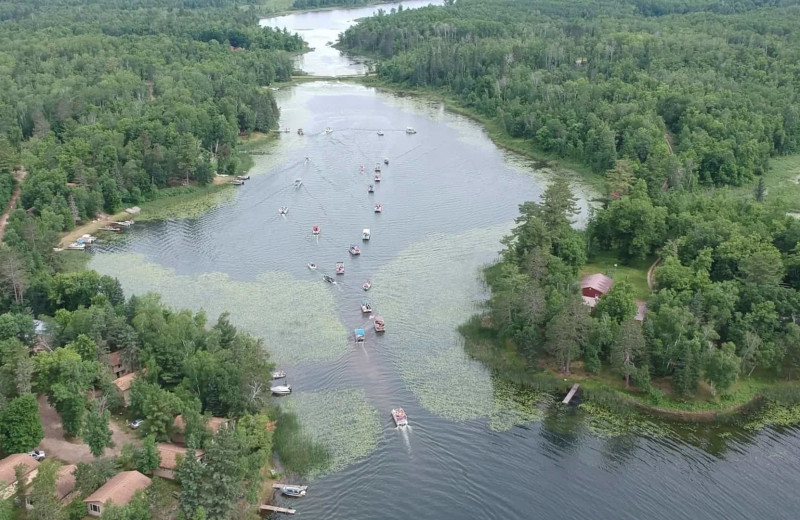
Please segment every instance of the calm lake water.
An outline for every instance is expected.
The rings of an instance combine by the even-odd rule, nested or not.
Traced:
[[[427,101],[403,98],[347,83],[319,81],[275,92],[282,111],[281,127],[291,127],[257,157],[251,180],[202,218],[139,224],[117,241],[99,245],[90,267],[118,277],[128,293],[160,292],[171,306],[206,310],[213,319],[227,309],[233,322],[262,337],[296,391],[280,401],[298,413],[306,430],[331,450],[332,470],[313,478],[306,499],[278,502],[296,507],[299,519],[615,519],[787,519],[799,516],[800,442],[794,430],[759,432],[675,431],[667,425],[639,424],[634,433],[618,434],[610,424],[552,404],[551,399],[502,383],[465,355],[455,328],[476,310],[487,295],[478,278],[479,268],[497,257],[500,238],[512,227],[518,203],[538,198],[549,178],[526,160],[496,149],[478,126]],[[262,21],[262,25],[288,25],[312,42],[333,40],[347,25],[375,8],[301,14]],[[360,69],[356,61],[324,46],[304,58],[303,68],[318,75],[349,74]],[[366,296],[387,322],[387,333],[378,338],[358,306]],[[411,429],[395,430],[388,410],[402,405],[410,416]],[[330,286],[321,277],[333,273],[336,261],[345,261],[347,273]],[[373,167],[386,158],[380,185],[369,195]],[[367,328],[366,345],[355,347],[351,333],[357,327]],[[361,257],[350,257],[346,249],[354,242],[363,248]],[[586,216],[587,191],[575,182]],[[363,227],[373,232],[369,243],[360,240]],[[366,278],[375,284],[367,294],[360,289]],[[311,237],[312,225],[321,225],[321,237]],[[287,217],[278,216],[279,206],[289,206]],[[372,212],[376,201],[384,205],[382,214]],[[416,127],[418,134],[406,135],[406,126]]]

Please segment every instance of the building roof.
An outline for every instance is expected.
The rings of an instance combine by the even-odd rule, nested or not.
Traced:
[[[16,481],[15,474],[15,466],[22,465],[27,468],[26,474],[38,468],[39,462],[26,453],[19,453],[10,455],[0,461],[0,489]]]
[[[588,275],[581,279],[581,289],[588,288],[592,288],[606,295],[615,281],[611,278],[601,273],[596,273],[594,274]]]
[[[647,305],[645,301],[641,300],[636,300],[635,302],[637,306],[637,311],[634,319],[638,321],[644,321],[647,309]]]
[[[143,490],[150,486],[151,479],[137,471],[125,471],[117,474],[93,493],[83,500],[84,503],[96,503],[105,504],[110,501],[117,505],[125,505],[129,503],[136,491]]]
[[[177,469],[177,456],[180,455],[185,456],[187,449],[170,443],[159,443],[157,446],[160,456],[160,461],[159,468],[174,470]],[[195,450],[195,454],[198,458],[202,456],[204,452],[201,450]]]
[[[134,372],[120,377],[114,380],[114,383],[121,392],[124,392],[130,389],[131,385],[138,375],[136,372]]]
[[[221,427],[227,423],[230,420],[226,418],[214,417],[210,417],[206,425],[208,429],[214,433],[217,433]],[[181,414],[175,417],[173,424],[174,428],[179,432],[183,432],[185,428],[185,423]]]
[[[68,465],[63,465],[58,468],[56,486],[56,494],[59,499],[62,499],[71,493],[75,489],[76,480],[74,472],[77,468],[77,466],[73,464]],[[25,495],[30,495],[31,489],[29,489]]]

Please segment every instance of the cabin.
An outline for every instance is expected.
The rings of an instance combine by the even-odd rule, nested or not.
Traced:
[[[23,466],[24,482],[30,482],[36,475],[38,471],[39,462],[26,453],[19,453],[10,455],[0,460],[0,500],[4,500],[14,495],[17,488],[17,481],[15,468],[18,466]]]
[[[174,418],[173,427],[175,432],[172,436],[173,442],[183,444],[185,443],[185,439],[183,435],[185,428],[185,423],[181,415],[179,415]],[[206,428],[215,435],[229,420],[226,418],[212,417],[207,420]]]
[[[108,359],[109,366],[111,370],[114,374],[115,378],[120,378],[123,376],[128,375],[131,371],[123,359],[123,355],[124,349],[122,350],[110,353]]]
[[[78,467],[73,464],[60,466],[57,473],[56,488],[56,496],[60,503],[66,505],[72,500],[74,491],[76,484],[76,478],[74,473]],[[27,491],[25,499],[25,504],[27,509],[33,509],[34,505],[30,500],[30,490]]]
[[[171,480],[175,480],[175,473],[179,464],[179,460],[185,457],[188,450],[184,447],[168,443],[158,443],[157,446],[160,456],[159,468],[154,473],[154,475]],[[195,454],[197,458],[202,457],[204,451],[196,449]]]
[[[130,402],[130,389],[133,382],[139,374],[136,373],[130,373],[117,378],[113,382],[115,386],[116,386],[122,395],[125,406],[129,406]]]
[[[582,296],[592,298],[598,299],[609,292],[614,282],[613,279],[605,275],[598,273],[588,275],[581,279],[581,290]]]
[[[89,516],[96,517],[100,517],[106,507],[111,504],[118,506],[125,506],[130,502],[137,491],[143,491],[149,487],[151,483],[151,479],[137,471],[124,471],[117,474],[83,501],[87,506]]]

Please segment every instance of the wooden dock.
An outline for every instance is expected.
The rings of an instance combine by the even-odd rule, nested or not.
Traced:
[[[288,514],[295,514],[296,510],[294,509],[285,508],[271,505],[262,504],[259,509],[262,511],[274,512]]]
[[[579,384],[575,383],[571,388],[570,390],[562,402],[564,404],[569,404],[571,400],[574,396],[579,388]]]
[[[284,484],[276,483],[272,485],[273,490],[274,489],[281,489],[281,490],[285,487],[289,487],[298,489],[302,491],[306,491],[308,488],[308,486],[293,485],[289,484]]]

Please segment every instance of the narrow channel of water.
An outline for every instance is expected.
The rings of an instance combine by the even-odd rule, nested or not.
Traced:
[[[305,428],[333,452],[332,471],[313,479],[307,498],[291,502],[299,518],[397,518],[465,519],[480,518],[604,519],[793,518],[800,505],[797,494],[800,441],[794,431],[735,432],[706,439],[703,432],[677,436],[660,425],[643,425],[638,434],[609,435],[610,429],[573,411],[551,406],[548,398],[493,380],[483,367],[465,356],[456,329],[487,296],[477,276],[481,266],[497,257],[499,241],[513,223],[519,202],[537,199],[549,178],[523,159],[497,149],[478,126],[432,102],[402,98],[347,83],[315,81],[275,92],[282,111],[281,127],[292,128],[258,155],[249,180],[232,201],[199,218],[136,225],[122,240],[99,246],[90,267],[118,277],[128,293],[160,292],[171,306],[206,309],[211,318],[228,309],[234,322],[263,337],[296,391],[281,401],[299,414]],[[314,44],[376,8],[300,14],[261,22],[273,26],[283,20]],[[303,67],[318,75],[349,74],[360,65],[325,45],[320,56],[306,55]],[[376,337],[358,305],[366,297],[387,321],[387,334]],[[388,409],[405,406],[412,426],[404,432],[393,428]],[[348,270],[333,286],[321,280],[341,259]],[[369,195],[373,166],[386,158],[380,185]],[[351,331],[362,326],[368,329],[366,345],[355,347]],[[346,252],[350,242],[362,246],[363,255],[353,258]],[[576,183],[585,217],[587,193]],[[361,242],[361,229],[371,228],[372,240]],[[375,284],[368,294],[360,289],[366,278]],[[323,228],[319,239],[310,234],[314,223]],[[287,217],[278,216],[279,206],[289,206]],[[384,205],[382,214],[372,212],[376,201]],[[403,132],[408,125],[418,129],[414,136]]]

